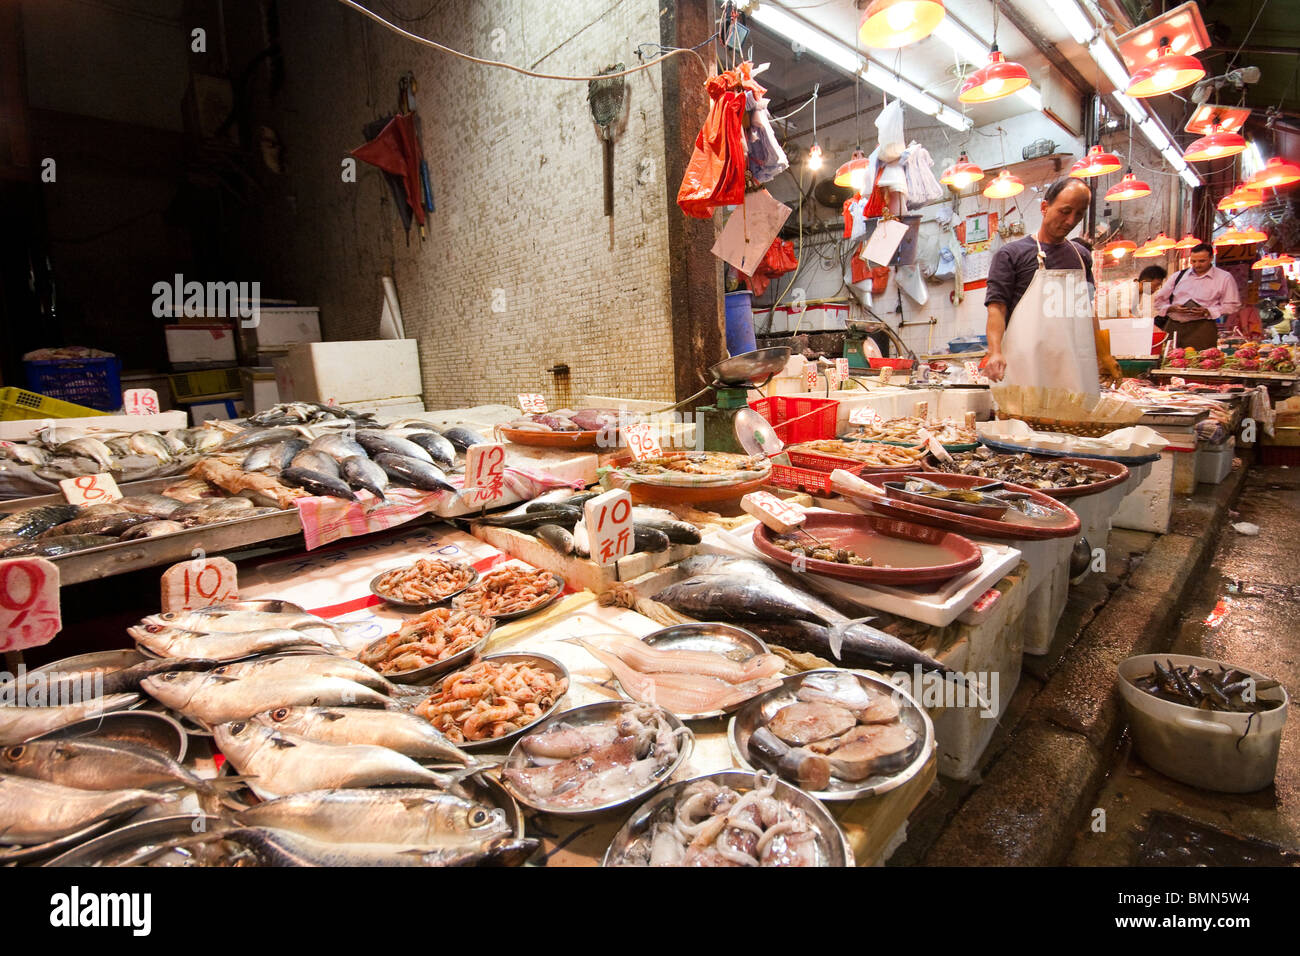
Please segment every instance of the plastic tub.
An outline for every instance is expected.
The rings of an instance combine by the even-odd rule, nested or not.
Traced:
[[[729,354],[733,356],[756,350],[757,346],[753,325],[752,296],[751,291],[738,291],[726,294],[725,299],[726,327],[726,343]]]
[[[1200,668],[1230,667],[1215,659],[1175,654],[1156,654],[1131,657],[1118,666],[1120,693],[1127,707],[1136,750],[1145,762],[1167,776],[1184,783],[1209,790],[1234,793],[1254,792],[1273,784],[1289,699],[1284,687],[1259,692],[1260,700],[1282,700],[1282,706],[1256,715],[1209,711],[1165,701],[1138,689],[1131,681],[1152,672],[1155,661],[1181,666],[1194,665]],[[1267,676],[1240,666],[1236,668],[1259,681],[1270,680]]]

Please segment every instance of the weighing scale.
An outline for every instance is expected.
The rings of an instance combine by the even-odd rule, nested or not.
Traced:
[[[697,449],[745,454],[744,450],[736,439],[735,418],[738,412],[748,408],[748,390],[766,386],[773,376],[784,368],[791,354],[789,346],[760,349],[730,357],[714,365],[708,370],[712,380],[700,391],[688,398],[651,414],[669,412],[690,404],[710,391],[715,391],[714,404],[696,408]]]

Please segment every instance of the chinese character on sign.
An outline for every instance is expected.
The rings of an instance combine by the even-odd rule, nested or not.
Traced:
[[[159,413],[159,401],[155,389],[129,389],[123,392],[123,405],[125,413],[129,415],[151,415]]]
[[[661,448],[650,423],[638,423],[628,426],[624,431],[628,446],[632,453],[635,460],[640,461],[661,456]]]
[[[600,565],[608,565],[633,552],[632,504],[629,494],[623,490],[614,490],[597,496],[584,503],[584,521],[590,541],[590,552]]]
[[[480,506],[485,506],[504,497],[504,469],[505,449],[503,443],[479,443],[470,446],[466,452],[465,481],[462,493],[464,499]]]

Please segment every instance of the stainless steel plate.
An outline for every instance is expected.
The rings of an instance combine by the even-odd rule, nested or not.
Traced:
[[[603,866],[638,866],[646,864],[629,861],[630,855],[647,855],[652,825],[658,815],[671,813],[683,791],[697,781],[707,780],[743,793],[758,786],[760,775],[750,770],[725,770],[697,777],[677,783],[655,794],[638,808],[614,837],[602,861]],[[771,775],[763,774],[762,778],[774,780],[776,799],[805,812],[818,832],[818,845],[823,867],[850,867],[855,865],[853,852],[844,833],[824,805],[803,791]]]
[[[579,817],[603,813],[639,800],[665,784],[690,757],[694,746],[694,735],[676,716],[661,708],[654,708],[680,738],[678,755],[670,764],[660,769],[648,784],[624,797],[588,806],[561,805],[535,796],[503,778],[503,785],[522,803],[534,809],[557,816]],[[642,705],[617,701],[605,701],[580,707],[554,715],[534,727],[530,734],[543,733],[551,726],[560,722],[578,727],[609,722],[631,709]],[[503,770],[528,768],[534,765],[517,740],[504,764]]]
[[[566,584],[565,580],[559,575],[552,572],[551,576],[555,583],[555,589],[550,595],[535,605],[525,609],[512,612],[500,613],[487,615],[499,622],[512,621],[539,612],[554,603],[562,594]],[[469,588],[459,594],[452,602],[454,607],[461,608],[461,602]]]
[[[138,744],[162,751],[178,761],[183,761],[188,751],[187,731],[169,715],[146,710],[131,710],[110,713],[85,719],[40,736],[35,740],[87,738],[97,740]]]
[[[827,801],[850,800],[887,792],[900,786],[920,772],[934,751],[935,741],[932,722],[910,694],[884,679],[865,672],[834,669],[822,669],[786,677],[781,686],[749,701],[731,719],[728,730],[729,741],[733,757],[748,770],[761,765],[751,759],[748,750],[749,739],[754,730],[765,724],[777,710],[796,701],[796,693],[805,678],[814,674],[851,674],[865,687],[876,692],[894,696],[899,704],[899,720],[917,735],[918,743],[913,758],[904,769],[891,774],[873,776],[855,783],[832,777],[828,790],[811,792],[814,797]]]
[[[377,574],[370,582],[369,586],[371,593],[378,597],[386,603],[403,610],[411,610],[422,611],[431,609],[450,600],[476,584],[480,578],[479,572],[467,564],[447,562],[457,567],[467,567],[471,572],[471,577],[466,585],[435,600],[425,603],[412,603],[401,601],[388,595],[376,587],[380,578],[394,570],[400,570],[412,565],[406,565],[395,568],[391,568]]]
[[[28,675],[49,674],[56,671],[63,673],[110,673],[128,668],[143,662],[146,658],[137,651],[129,648],[94,652],[75,656],[56,661],[28,670]]]
[[[470,663],[489,641],[497,625],[495,620],[488,618],[489,624],[488,630],[481,639],[469,647],[449,657],[428,666],[409,671],[385,672],[375,669],[377,673],[395,683],[414,685],[428,684],[435,678]],[[385,635],[366,647],[386,640],[389,635]]]
[[[45,867],[88,866],[103,866],[108,861],[136,849],[214,831],[223,824],[219,817],[201,814],[178,814],[145,820],[110,831],[87,841],[44,863]]]

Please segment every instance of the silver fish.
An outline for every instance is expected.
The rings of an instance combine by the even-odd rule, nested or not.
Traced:
[[[196,428],[185,430],[181,438],[193,451],[201,454],[215,450],[225,442],[227,436],[219,430],[214,428]]]
[[[119,539],[114,536],[90,534],[77,534],[73,535],[59,535],[17,546],[6,551],[0,556],[7,557],[27,556],[44,557],[55,557],[74,552],[116,543]]]
[[[422,461],[432,465],[434,463],[431,455],[423,448],[411,441],[385,431],[363,429],[356,432],[356,440],[372,457],[382,454],[396,455]]]
[[[215,788],[162,752],[132,745],[73,740],[46,740],[17,744],[0,751],[0,774],[11,774],[84,790],[123,790],[183,786],[205,793],[213,792]]]
[[[155,494],[142,494],[126,497],[119,500],[115,503],[123,509],[134,513],[145,514],[161,519],[170,518],[175,511],[182,506],[181,502],[167,496]]]
[[[176,433],[177,429],[163,433],[159,436],[165,445],[170,455],[173,457],[183,456],[189,453],[189,446]]]
[[[301,438],[294,438],[280,443],[272,448],[275,448],[273,462],[280,471],[290,467],[294,457],[309,447],[309,443]]]
[[[382,790],[346,789],[303,792],[263,803],[238,813],[235,820],[244,825],[288,830],[311,838],[337,843],[388,844],[429,848],[473,847],[514,835],[504,811],[454,794],[424,789],[399,788]]]
[[[86,436],[58,445],[54,450],[55,455],[63,455],[78,456],[91,459],[105,471],[110,471],[113,466],[113,457],[109,448],[101,440]]]
[[[96,822],[154,804],[174,800],[174,796],[143,790],[88,791],[18,776],[0,775],[0,844],[36,845],[48,842],[85,828]]]
[[[52,447],[66,443],[88,435],[87,431],[81,427],[65,425],[51,425],[39,430],[36,434],[37,440],[47,447]]]
[[[185,503],[173,511],[168,517],[173,520],[184,521],[201,513],[215,511],[224,511],[233,516],[236,512],[250,510],[254,507],[253,503],[245,497],[231,497],[229,498],[203,498]]]
[[[268,867],[369,867],[519,865],[535,852],[539,845],[536,839],[505,837],[483,847],[445,849],[425,849],[382,844],[348,844],[324,842],[289,831],[258,827],[234,829],[217,837],[247,847]]]
[[[172,658],[200,658],[206,660],[233,661],[259,654],[279,652],[291,649],[310,648],[321,644],[304,631],[283,629],[230,633],[205,634],[157,625],[143,624],[127,628],[128,633],[143,647],[160,656]]]
[[[281,449],[282,445],[263,445],[254,446],[242,460],[240,468],[247,472],[260,471],[273,465],[278,468],[277,452]]]
[[[174,533],[187,530],[185,525],[179,522],[168,520],[151,520],[128,529],[120,536],[123,541],[133,540]]]
[[[313,496],[331,496],[353,501],[358,501],[355,494],[342,479],[337,476],[295,466],[283,470],[277,478],[280,482],[291,487],[300,487]],[[329,461],[331,466],[337,470],[336,464],[325,456],[319,456]],[[302,457],[302,452],[295,460]]]
[[[20,442],[0,441],[0,456],[25,464],[33,466],[40,466],[47,463],[50,456],[43,450],[35,446]]]
[[[410,435],[404,436],[428,452],[434,463],[446,469],[452,468],[455,463],[456,450],[450,441],[435,431],[431,429],[425,431],[413,431]]]
[[[75,505],[54,504],[40,506],[13,513],[0,520],[0,536],[14,536],[32,539],[47,530],[77,517],[81,510]]]
[[[224,605],[213,605],[208,607],[189,611],[163,612],[145,617],[141,624],[155,624],[203,633],[237,633],[255,630],[282,629],[324,629],[336,634],[341,632],[340,626],[300,610],[287,609],[278,611],[266,610],[256,611]]]
[[[141,699],[137,693],[110,694],[90,701],[60,706],[37,707],[19,706],[0,706],[0,746],[18,743],[59,729],[89,717],[96,717],[108,712],[120,710],[136,703]],[[4,691],[8,685],[0,685],[0,700],[4,700]]]
[[[89,514],[72,520],[42,533],[37,540],[45,540],[62,535],[98,535],[119,536],[130,528],[153,520],[151,516],[122,511],[112,513]]]
[[[340,472],[343,479],[352,489],[369,491],[380,499],[385,499],[384,490],[389,484],[388,474],[378,465],[362,454],[344,458],[340,463]]]
[[[369,744],[388,748],[416,759],[450,761],[469,767],[475,760],[453,744],[422,717],[399,711],[346,707],[284,706],[258,714],[254,719],[285,733],[323,742]]]
[[[454,782],[448,777],[426,769],[408,757],[383,747],[323,743],[280,733],[255,721],[236,721],[214,727],[214,737],[218,747],[240,773],[249,779],[251,789],[264,801],[284,795],[312,790],[404,784],[432,786],[443,790]]]
[[[315,450],[310,446],[305,450],[299,453],[291,460],[291,467],[308,471],[334,478],[339,478],[339,466],[335,458],[319,450]]]
[[[296,438],[301,435],[295,428],[283,427],[275,428],[250,428],[222,442],[217,448],[223,452],[232,452],[246,449],[262,444],[271,444]]]
[[[421,460],[395,454],[381,453],[376,456],[375,461],[392,479],[422,490],[456,490],[441,470],[434,464]]]
[[[326,435],[316,438],[308,447],[309,451],[321,452],[339,462],[349,457],[366,455],[365,449],[355,441],[342,434],[335,433]]]
[[[145,455],[156,458],[161,462],[171,461],[172,456],[165,441],[157,433],[147,432],[137,432],[130,437],[128,441],[129,448],[136,454]]]
[[[244,719],[279,706],[330,706],[351,705],[383,707],[390,701],[386,696],[351,680],[310,675],[282,676],[252,672],[241,678],[209,672],[173,671],[146,678],[141,684],[143,690],[172,709],[208,726]]]
[[[278,678],[311,676],[332,677],[353,681],[389,696],[397,695],[398,688],[377,672],[357,660],[328,654],[297,654],[292,656],[270,657],[260,657],[252,660],[223,665],[215,669],[214,673],[240,678],[253,674],[270,676],[274,675]]]

